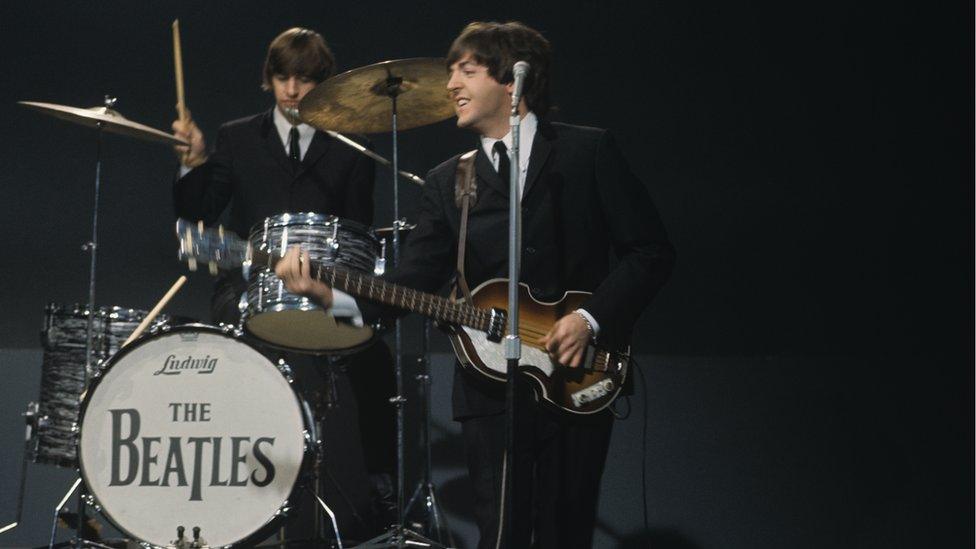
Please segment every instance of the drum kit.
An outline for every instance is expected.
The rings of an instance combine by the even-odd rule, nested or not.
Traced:
[[[289,294],[270,268],[257,266],[244,272],[249,284],[241,300],[242,322],[237,326],[209,326],[157,313],[177,287],[151,312],[120,307],[94,307],[101,136],[106,132],[169,145],[185,143],[169,134],[129,120],[113,109],[116,100],[107,97],[105,105],[88,109],[26,101],[21,105],[58,118],[95,128],[98,134],[92,238],[85,248],[92,254],[87,305],[48,305],[45,311],[40,399],[28,405],[25,461],[77,469],[80,477],[58,507],[55,519],[65,514],[64,503],[78,491],[76,546],[107,546],[83,538],[86,509],[93,510],[125,535],[129,544],[156,547],[252,546],[266,538],[292,510],[294,493],[302,488],[321,452],[317,423],[310,407],[292,387],[292,371],[283,360],[273,361],[243,337],[245,333],[272,347],[300,353],[339,355],[354,353],[376,341],[374,328],[349,320],[340,302],[327,313],[306,298]],[[356,69],[328,79],[306,95],[299,107],[301,119],[393,169],[394,223],[390,229],[373,229],[345,219],[317,213],[285,213],[268,218],[253,228],[246,244],[274,256],[297,244],[308,250],[314,261],[380,276],[386,268],[386,236],[391,237],[394,265],[399,255],[400,235],[413,228],[399,219],[398,179],[423,184],[423,180],[398,168],[397,131],[442,121],[454,114],[445,90],[446,74],[442,58],[388,61]],[[404,433],[401,329],[398,321],[395,332],[397,395],[391,399],[397,413],[397,524],[361,547],[443,547],[450,545],[430,480],[429,445],[430,412],[428,363],[422,359],[420,380],[425,409],[421,438],[428,445],[425,475],[408,506],[404,506]],[[348,140],[340,132],[393,132],[392,162]],[[414,504],[428,512],[423,536],[404,526],[404,517]],[[328,506],[315,494],[320,509],[331,517],[335,546],[342,547],[340,528]],[[179,223],[178,234],[196,228]],[[426,355],[428,326],[424,325],[424,351]]]

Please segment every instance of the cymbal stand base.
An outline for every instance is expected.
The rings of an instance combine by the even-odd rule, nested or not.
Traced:
[[[429,539],[401,525],[395,525],[392,530],[377,537],[367,541],[360,545],[356,546],[356,549],[405,548],[418,548],[449,549],[448,547],[437,542]]]

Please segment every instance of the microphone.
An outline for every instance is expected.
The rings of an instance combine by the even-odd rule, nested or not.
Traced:
[[[285,114],[293,120],[297,121],[301,121],[300,113],[297,108],[287,108]]]
[[[529,62],[519,61],[513,65],[514,84],[512,98],[512,110],[513,114],[517,113],[517,109],[522,95],[522,90],[525,78],[530,68]]]

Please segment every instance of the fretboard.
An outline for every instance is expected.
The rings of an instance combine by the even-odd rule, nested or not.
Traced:
[[[311,265],[312,272],[316,278],[339,290],[352,295],[427,316],[439,321],[467,326],[480,331],[491,332],[492,311],[447,299],[443,297],[391,283],[374,276],[338,266],[329,266],[313,261]],[[273,269],[278,257],[269,258],[265,252],[253,250],[252,263],[268,265]]]

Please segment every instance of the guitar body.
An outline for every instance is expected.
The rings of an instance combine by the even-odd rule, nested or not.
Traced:
[[[610,405],[622,388],[629,370],[629,349],[622,352],[610,352],[590,347],[582,367],[572,368],[561,365],[551,358],[538,342],[559,319],[577,309],[589,294],[585,292],[566,292],[561,300],[551,303],[540,302],[532,297],[527,286],[520,284],[519,307],[521,348],[520,373],[532,380],[537,396],[542,400],[569,413],[585,415],[596,413]],[[491,342],[485,333],[468,327],[450,326],[448,330],[453,348],[462,365],[490,379],[505,382],[507,367],[503,342]],[[476,307],[506,309],[508,304],[508,288],[506,279],[493,279],[472,290],[472,299]]]

